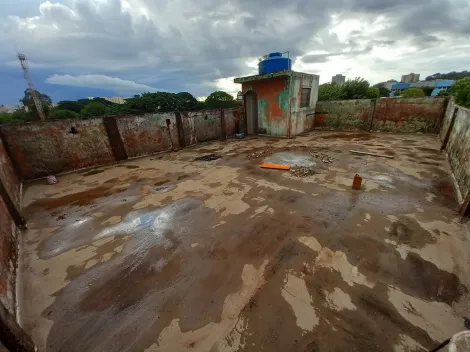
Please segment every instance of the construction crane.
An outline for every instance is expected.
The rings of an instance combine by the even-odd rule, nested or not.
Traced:
[[[36,109],[41,120],[45,120],[45,115],[43,110],[41,101],[37,93],[37,91],[31,79],[29,72],[27,59],[25,55],[21,53],[18,53],[17,57],[19,60],[24,73],[24,76],[28,84],[29,89],[35,105]]]

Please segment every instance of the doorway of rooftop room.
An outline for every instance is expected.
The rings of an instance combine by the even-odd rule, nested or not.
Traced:
[[[258,108],[257,95],[255,91],[249,90],[245,95],[246,112],[247,120],[247,135],[258,135]]]

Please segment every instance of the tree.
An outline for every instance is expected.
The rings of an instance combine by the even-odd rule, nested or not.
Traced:
[[[229,94],[225,92],[221,91],[215,91],[208,96],[205,101],[205,105],[207,109],[216,109],[233,107],[237,105],[238,104],[236,100]]]
[[[379,91],[379,96],[382,97],[389,97],[391,91],[384,86],[381,86],[377,87]]]
[[[341,88],[343,95],[344,99],[362,99],[367,98],[367,93],[369,86],[369,82],[362,78],[358,77],[353,80],[347,80]]]
[[[450,88],[450,92],[455,98],[455,102],[459,105],[470,108],[470,78],[462,78],[464,79],[457,80],[454,85]]]
[[[106,106],[102,104],[99,102],[92,102],[84,107],[81,111],[80,113],[81,115],[86,117],[101,116],[105,114],[106,112]]]
[[[379,88],[375,87],[369,87],[366,92],[366,94],[367,98],[372,99],[379,98],[380,96],[380,92]]]
[[[77,113],[81,113],[80,112],[87,104],[82,103],[78,101],[60,101],[59,103],[58,101],[57,108],[59,110],[64,110],[73,111]]]
[[[24,91],[24,96],[20,101],[23,105],[29,109],[30,112],[31,110],[38,121],[40,118],[39,114],[37,111],[30,89],[29,88]],[[46,117],[48,116],[50,109],[52,105],[52,101],[50,97],[48,95],[40,93],[39,91],[35,91],[40,100],[42,104],[43,111]]]
[[[414,98],[425,97],[425,93],[424,92],[421,88],[416,88],[412,87],[403,91],[402,96],[404,98]]]
[[[434,89],[434,87],[422,87],[423,92],[424,90],[425,96],[431,96],[431,94]]]
[[[36,116],[30,111],[25,111],[23,108],[12,113],[0,113],[0,124],[5,124],[18,123],[23,122],[32,121],[36,119]]]
[[[175,97],[178,102],[178,111],[193,111],[198,110],[199,105],[197,100],[194,96],[187,92],[180,92],[175,95]]]
[[[52,109],[49,115],[49,118],[52,119],[58,119],[75,118],[80,117],[80,115],[74,111],[70,110],[62,109]]]
[[[340,87],[335,83],[337,82],[334,82],[330,83],[326,83],[319,86],[318,97],[319,101],[340,100],[342,99],[342,92],[341,87]]]

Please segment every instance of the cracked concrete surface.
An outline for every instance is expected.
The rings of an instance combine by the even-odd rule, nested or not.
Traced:
[[[24,299],[23,306],[25,327],[42,351],[146,351],[425,351],[464,328],[463,319],[470,307],[468,289],[470,282],[468,254],[470,247],[466,225],[459,223],[448,167],[435,136],[418,135],[315,132],[292,140],[264,138],[215,142],[194,148],[132,160],[119,164],[59,177],[59,184],[49,185],[39,180],[27,185],[23,201],[30,228],[24,233]],[[263,158],[248,157],[261,149],[273,152],[319,152],[333,158],[332,164],[316,160],[316,175],[299,179],[288,172],[258,168]],[[394,159],[352,155],[350,149],[393,155]],[[357,192],[351,189],[352,179],[357,172],[363,177],[363,188]],[[214,161],[195,161],[195,157],[215,152],[223,157]]]

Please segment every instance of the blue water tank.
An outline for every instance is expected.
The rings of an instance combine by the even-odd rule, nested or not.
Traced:
[[[266,58],[259,62],[258,67],[259,65],[259,75],[285,70],[291,70],[291,59],[287,57],[283,57],[281,53],[276,52],[274,53],[270,53]]]

